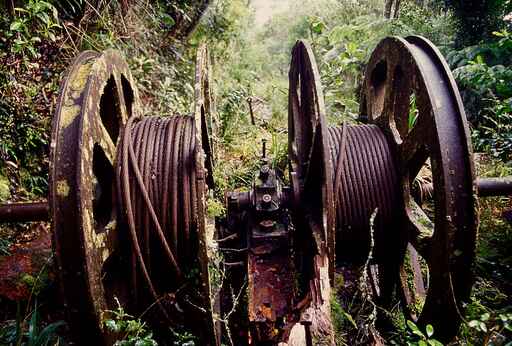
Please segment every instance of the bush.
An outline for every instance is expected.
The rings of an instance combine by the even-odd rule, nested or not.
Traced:
[[[485,151],[504,160],[510,160],[512,151],[512,34],[505,30],[493,34],[500,39],[494,42],[468,47],[458,51],[453,51],[447,55],[448,62],[454,68],[453,72],[461,92],[468,117],[474,126],[473,137],[476,150]]]

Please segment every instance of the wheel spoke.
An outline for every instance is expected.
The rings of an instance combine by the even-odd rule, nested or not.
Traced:
[[[131,100],[127,100],[125,97],[126,92],[125,87],[122,82],[122,75],[116,72],[114,75],[116,86],[116,95],[119,102],[119,108],[120,120],[123,125],[126,122],[131,113]],[[126,104],[130,101],[130,105]]]
[[[409,240],[414,247],[428,263],[430,258],[430,251],[432,246],[434,231],[434,224],[418,204],[411,198],[406,209],[406,214],[405,227],[408,232]]]
[[[399,66],[394,59],[388,59],[387,83],[384,98],[383,115],[388,122],[388,126],[391,130],[395,139],[395,142],[400,143],[408,132],[408,121],[410,106],[409,101],[412,90],[412,81],[407,75],[411,72],[407,71],[403,71],[404,66]]]
[[[414,247],[408,244],[407,249],[407,253],[408,255],[400,268],[401,294],[406,305],[405,308],[411,319],[415,321],[417,320],[417,312],[420,312],[426,297],[426,291],[420,260],[417,252]]]
[[[100,121],[98,125],[99,128],[96,137],[96,143],[101,147],[112,167],[116,167],[114,162],[116,155],[116,146],[112,140],[105,127]]]
[[[406,136],[403,142],[399,146],[400,161],[402,165],[401,170],[409,176],[410,181],[413,181],[429,157],[429,153],[427,149],[428,138],[430,138],[430,126],[427,125],[426,117],[419,116],[416,124]]]

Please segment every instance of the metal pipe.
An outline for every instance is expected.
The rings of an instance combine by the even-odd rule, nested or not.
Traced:
[[[5,222],[21,222],[44,221],[49,221],[50,217],[49,212],[49,205],[47,201],[42,202],[34,202],[20,203],[0,204],[0,223]]]
[[[497,178],[477,178],[477,182],[478,194],[480,197],[493,196],[512,196],[512,176],[507,177]]]

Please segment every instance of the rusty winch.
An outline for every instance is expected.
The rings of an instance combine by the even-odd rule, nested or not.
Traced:
[[[479,179],[475,175],[469,131],[459,92],[448,66],[437,49],[423,37],[385,38],[375,49],[366,68],[359,124],[327,125],[318,69],[310,45],[300,40],[293,48],[289,79],[289,187],[271,165],[263,144],[260,166],[249,191],[228,191],[225,195],[227,216],[215,222],[206,216],[206,197],[213,188],[214,154],[210,66],[206,46],[199,47],[196,64],[194,115],[157,117],[143,117],[136,86],[125,62],[115,51],[85,52],[77,57],[63,80],[53,125],[51,148],[51,178],[49,203],[15,204],[0,206],[1,221],[30,221],[51,219],[58,267],[70,325],[78,344],[111,344],[115,337],[101,326],[104,312],[115,309],[116,299],[135,316],[143,315],[156,329],[180,326],[196,335],[204,345],[220,345],[225,338],[237,345],[309,345],[334,343],[330,303],[335,267],[347,264],[367,264],[367,278],[373,301],[385,308],[398,301],[404,316],[422,325],[433,324],[438,339],[450,341],[457,333],[470,294],[478,224],[477,205],[479,196],[512,195],[512,178]],[[416,178],[421,170],[431,173],[431,198],[421,198],[415,191]],[[212,259],[212,244],[216,244],[220,259]],[[417,108],[411,112],[411,99]]]

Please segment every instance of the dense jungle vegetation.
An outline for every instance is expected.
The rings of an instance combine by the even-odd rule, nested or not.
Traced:
[[[422,35],[438,46],[451,68],[461,92],[470,124],[478,174],[482,176],[512,176],[512,0],[465,1],[449,0],[338,0],[262,1],[255,0],[167,1],[5,0],[0,2],[0,203],[45,199],[48,192],[48,155],[51,123],[62,75],[72,58],[81,50],[115,48],[126,57],[140,92],[145,115],[190,114],[193,106],[193,83],[195,51],[200,42],[207,41],[213,61],[217,130],[215,137],[219,157],[215,172],[216,198],[207,205],[211,217],[225,214],[222,201],[224,190],[250,185],[261,151],[261,140],[266,138],[274,167],[284,173],[287,168],[288,71],[292,46],[300,37],[310,41],[319,65],[329,123],[357,122],[360,106],[360,90],[364,69],[372,50],[382,38],[392,35]],[[464,345],[512,345],[512,202],[510,198],[493,197],[481,200],[479,240],[475,270],[476,280],[456,344]],[[21,273],[12,282],[4,283],[0,277],[0,345],[66,345],[67,329],[52,268],[52,255],[46,252],[41,264],[31,272]],[[367,327],[374,321],[351,300],[342,299],[334,292],[332,302],[337,345],[357,345],[357,330]],[[14,250],[48,232],[49,224],[10,224],[0,226],[0,276],[8,265],[6,260]],[[149,328],[136,317],[128,316],[121,307],[105,322],[107,328],[123,332],[118,345],[156,345]],[[387,343],[401,345],[440,345],[434,329],[421,330],[413,323],[397,316],[395,322],[397,333],[388,336]],[[174,334],[174,345],[196,345],[193,334]],[[249,102],[256,118],[251,122]],[[263,15],[266,9],[273,9],[270,16]]]

